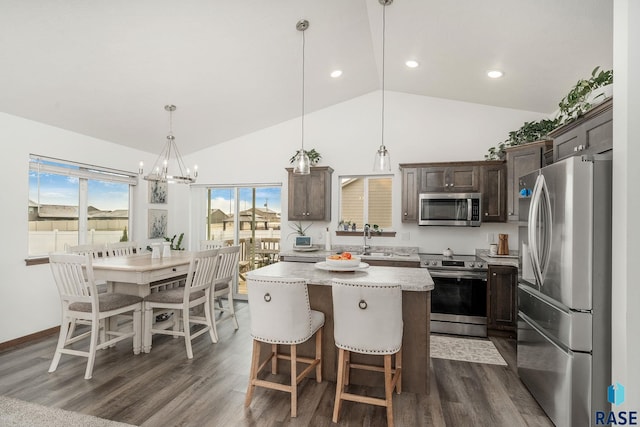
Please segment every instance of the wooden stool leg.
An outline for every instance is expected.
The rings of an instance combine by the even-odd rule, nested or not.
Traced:
[[[399,394],[401,393],[402,375],[402,347],[398,352],[395,357],[395,360],[396,374],[398,377],[396,385],[396,393]]]
[[[292,418],[297,416],[297,345],[290,345],[291,367],[291,416]]]
[[[245,403],[245,407],[248,407],[250,404],[252,399],[252,395],[255,388],[255,381],[257,378],[257,370],[259,365],[260,351],[260,344],[257,340],[253,340],[253,345],[251,365],[249,378],[249,382],[246,394]]]
[[[351,352],[347,351],[345,351],[345,359],[344,380],[344,385],[349,385],[350,383],[350,369],[351,371],[350,364],[350,360]]]
[[[318,362],[315,369],[316,379],[317,383],[322,383],[322,342],[323,326],[316,332],[315,353],[315,358]]]
[[[341,408],[342,398],[342,393],[344,388],[345,366],[346,361],[345,358],[345,349],[339,349],[338,371],[337,376],[337,381],[335,397],[333,416],[332,420],[334,423],[338,423],[339,412]]]
[[[385,392],[385,402],[387,417],[387,423],[389,427],[393,427],[394,425],[393,419],[392,396],[393,389],[392,378],[392,355],[384,355],[384,370]]]
[[[276,344],[272,344],[271,348],[272,354],[272,358],[271,362],[272,366],[272,374],[276,375],[278,370],[277,367],[278,360],[277,362],[278,349],[278,345]]]

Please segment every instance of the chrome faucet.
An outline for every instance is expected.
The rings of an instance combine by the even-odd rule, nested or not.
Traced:
[[[365,224],[364,226],[363,233],[363,241],[364,239],[363,245],[363,249],[362,254],[365,255],[369,255],[369,249],[371,248],[370,245],[367,245],[367,239],[371,239],[371,233],[369,224]]]

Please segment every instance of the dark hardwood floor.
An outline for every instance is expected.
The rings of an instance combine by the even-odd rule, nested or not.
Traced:
[[[63,355],[57,371],[51,374],[46,373],[55,349],[57,336],[53,336],[0,353],[0,394],[47,406],[65,409],[140,426],[331,426],[335,383],[303,380],[299,390],[297,418],[290,418],[289,396],[285,393],[257,388],[250,409],[243,408],[250,361],[251,341],[248,331],[249,317],[246,303],[237,303],[240,330],[235,333],[229,320],[218,324],[219,343],[212,345],[207,335],[199,338],[194,342],[194,358],[188,361],[182,339],[155,336],[151,353],[133,356],[130,340],[99,352],[91,381],[82,379],[87,359]],[[394,414],[397,426],[549,426],[553,425],[519,380],[515,370],[515,341],[495,337],[494,341],[509,367],[431,359],[431,394],[421,395],[404,392],[394,396]],[[383,408],[344,401],[339,426],[386,426],[386,416]],[[382,396],[382,390],[367,389],[357,391]]]

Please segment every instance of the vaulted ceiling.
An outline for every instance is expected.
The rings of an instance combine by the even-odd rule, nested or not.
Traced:
[[[0,111],[150,152],[160,149],[169,126],[164,104],[175,104],[174,129],[183,155],[299,116],[301,112],[301,79],[302,37],[295,24],[303,17],[311,23],[305,34],[305,105],[307,113],[380,89],[382,65],[382,7],[378,0],[186,0],[1,0],[0,13]],[[559,101],[579,78],[587,77],[595,66],[612,69],[613,17],[612,2],[600,0],[395,0],[386,11],[385,89],[543,113],[553,113]],[[497,68],[505,73],[502,79],[487,79],[486,71]],[[410,58],[419,61],[419,67],[411,70],[403,64]],[[337,68],[344,74],[335,80],[328,75]]]

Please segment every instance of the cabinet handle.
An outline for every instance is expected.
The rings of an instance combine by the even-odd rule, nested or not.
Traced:
[[[513,212],[509,212],[508,215],[512,216],[515,214]]]
[[[487,212],[485,212],[484,215],[487,216],[490,214]]]
[[[406,212],[404,212],[404,216],[407,216],[409,214]]]
[[[492,273],[492,276],[497,276],[497,273],[493,272],[495,273]]]

